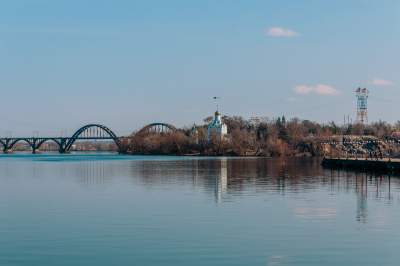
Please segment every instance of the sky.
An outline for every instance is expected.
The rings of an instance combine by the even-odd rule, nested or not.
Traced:
[[[345,114],[355,119],[356,106],[355,89],[360,86],[369,88],[369,121],[376,121],[380,119],[392,122],[400,120],[397,104],[400,100],[400,0],[365,1],[361,0],[309,1],[206,0],[198,1],[176,0],[143,1],[127,0],[20,0],[12,1],[0,0],[0,135],[58,135],[71,133],[86,123],[101,123],[111,128],[119,135],[125,135],[151,122],[165,122],[180,126],[188,126],[200,122],[215,111],[213,96],[219,96],[220,109],[224,115],[275,117],[284,115],[288,118],[296,117],[322,122],[342,122]]]

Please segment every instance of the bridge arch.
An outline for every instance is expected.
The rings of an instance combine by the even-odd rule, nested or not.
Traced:
[[[152,123],[145,126],[136,133],[137,134],[152,133],[150,132],[158,133],[162,133],[173,132],[177,131],[177,128],[171,124],[159,122],[154,122],[156,123]]]
[[[62,144],[57,139],[53,138],[45,138],[47,139],[43,139],[36,143],[36,149],[40,149],[40,148],[44,143],[48,142],[52,142],[57,144],[59,149],[60,150],[62,146]]]
[[[35,149],[34,145],[29,139],[25,138],[18,138],[20,139],[16,139],[9,144],[8,146],[4,145],[7,149],[8,150],[12,149],[16,144],[20,142],[24,142],[28,144],[31,149],[33,150]]]
[[[100,124],[89,124],[82,127],[76,131],[70,139],[66,142],[65,147],[61,148],[60,151],[65,152],[69,151],[74,143],[75,143],[77,139],[82,139],[81,136],[82,135],[84,136],[83,139],[107,139],[106,137],[107,135],[109,139],[112,139],[117,146],[119,151],[122,149],[120,140],[117,136],[112,130],[105,126]],[[93,132],[95,136],[92,136]],[[60,146],[62,145],[61,143]]]

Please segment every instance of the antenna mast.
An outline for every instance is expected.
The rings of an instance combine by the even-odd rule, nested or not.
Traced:
[[[369,91],[365,88],[359,88],[356,90],[357,106],[357,122],[363,124],[369,123],[368,122],[368,110],[367,103]]]

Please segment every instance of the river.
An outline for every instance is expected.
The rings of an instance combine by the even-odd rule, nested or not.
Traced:
[[[215,158],[144,156],[126,156],[110,154],[40,155],[0,155],[0,265],[69,265],[186,265],[398,265],[400,258],[398,248],[400,241],[400,178],[323,169],[317,159]]]

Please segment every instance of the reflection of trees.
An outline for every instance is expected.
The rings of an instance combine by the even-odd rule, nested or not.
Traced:
[[[216,158],[210,159],[204,158],[202,159],[195,159],[171,161],[150,161],[132,162],[131,175],[139,177],[142,183],[149,187],[162,184],[170,183],[174,185],[191,185],[194,189],[203,191],[207,193],[213,193],[217,202],[224,201],[225,198],[238,196],[251,190],[252,193],[270,193],[283,194],[287,192],[294,193],[304,193],[318,189],[325,189],[329,192],[355,193],[357,197],[357,220],[366,222],[367,216],[367,200],[372,198],[376,200],[392,200],[390,188],[392,182],[388,176],[368,175],[349,171],[326,169],[321,168],[319,160],[310,159],[269,159],[251,158],[243,159],[239,158],[227,159]],[[400,179],[395,179],[395,185],[400,187]]]
[[[400,187],[400,179],[382,175],[377,175],[348,171],[327,169],[323,169],[318,160],[310,159],[285,159],[241,158],[198,158],[171,160],[151,160],[135,160],[123,162],[119,161],[80,161],[72,166],[68,163],[60,164],[57,168],[61,175],[67,177],[73,176],[78,178],[79,183],[86,185],[100,185],[121,178],[128,178],[135,185],[139,184],[150,189],[157,187],[162,189],[188,187],[201,193],[205,193],[214,199],[219,203],[231,200],[243,194],[264,194],[289,195],[305,193],[320,190],[326,191],[327,195],[331,193],[337,193],[354,194],[356,198],[355,207],[356,219],[360,222],[366,222],[368,218],[368,200],[392,202],[392,186],[396,192]]]

